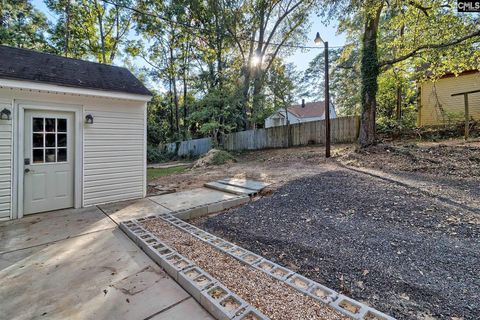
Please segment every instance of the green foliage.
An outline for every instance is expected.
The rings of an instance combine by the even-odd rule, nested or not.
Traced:
[[[117,0],[110,3],[100,0],[44,0],[47,7],[59,16],[50,31],[51,35],[50,40],[57,53],[66,56],[78,58],[93,58],[99,62],[104,63],[112,63],[126,40],[126,36],[131,26],[134,15],[130,10],[123,8],[133,5],[134,0]]]
[[[147,147],[147,162],[150,163],[158,163],[163,162],[168,160],[168,158],[165,154],[161,152],[157,146],[155,146],[148,144]]]
[[[170,131],[168,120],[170,116],[169,103],[167,97],[155,93],[152,99],[147,106],[147,140],[149,144],[156,145],[169,141],[172,137],[171,130]]]
[[[239,113],[241,109],[238,93],[232,88],[229,90],[225,89],[221,91],[213,89],[201,99],[195,103],[194,108],[195,111],[191,113],[188,121],[195,124],[195,132],[200,136],[212,136],[216,142],[220,135],[231,132],[241,126],[242,122],[241,116]]]
[[[33,7],[29,0],[0,0],[0,44],[16,47],[34,49],[42,51],[50,51],[51,49],[48,45],[46,40],[44,34],[48,29],[47,19],[43,13]]]
[[[51,21],[33,7],[30,0],[1,0],[0,17],[0,42],[4,44],[47,51],[71,57],[90,59],[106,63],[118,63],[121,57],[131,70],[136,65],[143,66],[134,72],[144,81],[153,84],[159,89],[148,106],[148,143],[155,146],[162,143],[209,136],[218,142],[222,135],[233,131],[262,126],[265,118],[278,109],[288,106],[302,97],[312,100],[323,100],[323,52],[314,58],[301,76],[284,59],[296,51],[290,47],[303,43],[308,32],[310,13],[315,10],[328,20],[335,18],[339,21],[339,31],[346,35],[348,44],[340,49],[330,49],[330,80],[331,96],[339,115],[359,114],[362,103],[374,111],[373,119],[385,130],[396,128],[409,128],[414,125],[416,92],[415,83],[428,77],[436,79],[448,72],[457,73],[480,66],[479,35],[453,45],[448,44],[478,29],[479,15],[456,14],[453,0],[396,1],[370,0],[360,2],[352,0],[253,0],[249,1],[187,0],[160,1],[156,0],[42,0],[53,13]],[[151,158],[161,157],[151,150]],[[399,120],[397,109],[398,104],[402,112]]]

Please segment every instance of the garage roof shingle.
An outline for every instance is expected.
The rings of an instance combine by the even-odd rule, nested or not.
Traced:
[[[50,54],[0,45],[0,78],[6,79],[32,81],[71,87],[138,94],[152,96],[151,92],[126,68],[76,59],[68,58]]]

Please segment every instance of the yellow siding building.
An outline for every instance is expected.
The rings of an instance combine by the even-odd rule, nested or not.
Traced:
[[[446,75],[435,82],[429,81],[420,84],[420,104],[418,112],[417,121],[417,126],[432,126],[445,124],[450,122],[463,121],[465,112],[463,95],[457,96],[450,96],[453,94],[470,91],[480,90],[480,70],[465,72],[457,76],[451,75]],[[469,117],[480,121],[480,92],[468,95],[469,103]]]

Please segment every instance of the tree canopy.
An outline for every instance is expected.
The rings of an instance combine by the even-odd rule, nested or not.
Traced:
[[[454,0],[365,0],[204,0],[43,0],[49,11],[48,16],[34,7],[30,0],[2,0],[0,10],[0,40],[1,44],[55,53],[64,56],[127,66],[155,90],[156,95],[149,105],[148,120],[148,137],[151,144],[182,139],[209,136],[219,139],[224,133],[263,126],[264,119],[278,109],[287,107],[300,99],[323,100],[323,52],[319,52],[304,71],[287,62],[288,57],[306,48],[297,45],[305,42],[313,18],[327,23],[335,22],[346,39],[344,47],[330,49],[330,62],[331,99],[340,115],[361,114],[360,144],[365,147],[375,142],[376,127],[414,126],[416,83],[429,77],[434,79],[451,72],[456,73],[480,67],[480,15],[457,13]]]

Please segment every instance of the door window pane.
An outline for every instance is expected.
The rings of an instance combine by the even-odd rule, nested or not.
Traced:
[[[32,153],[33,163],[42,163],[67,162],[67,119],[45,118],[33,118],[32,129]]]
[[[45,121],[45,131],[48,132],[55,132],[55,127],[56,129],[55,122],[56,118],[46,118]]]
[[[43,124],[44,119],[42,118],[33,118],[33,132],[43,132]]]
[[[43,163],[44,161],[44,149],[34,149],[33,152],[33,163]]]
[[[39,148],[44,147],[44,134],[42,133],[34,133],[33,136],[32,142],[33,148]]]
[[[67,119],[57,119],[57,132],[66,132],[67,130]]]
[[[67,135],[65,134],[57,134],[57,147],[66,147],[67,145]]]
[[[56,157],[55,150],[54,148],[52,149],[46,149],[46,153],[45,158],[46,162],[56,162]]]
[[[67,149],[65,148],[59,148],[57,151],[57,162],[66,162],[67,160]]]
[[[47,135],[46,133],[46,145],[44,146],[49,147],[55,147],[56,145],[55,135],[54,133],[52,134],[48,133]]]

